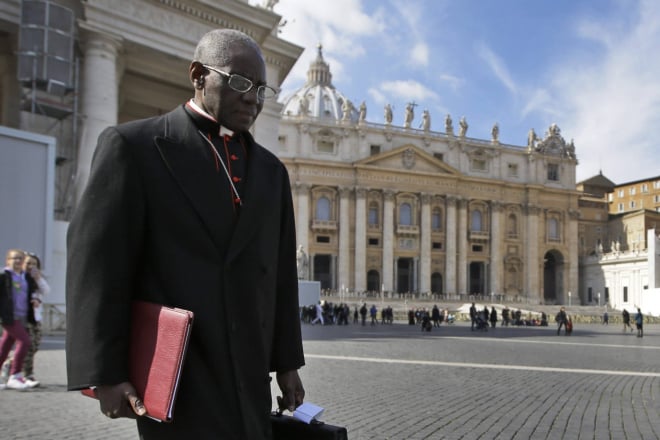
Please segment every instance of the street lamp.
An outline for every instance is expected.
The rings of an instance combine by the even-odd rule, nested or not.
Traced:
[[[571,305],[571,293],[569,290],[568,294],[569,304],[569,308]]]
[[[600,308],[600,292],[597,293],[598,301],[598,305]]]

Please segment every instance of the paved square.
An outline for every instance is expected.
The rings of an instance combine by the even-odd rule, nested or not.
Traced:
[[[323,419],[329,423],[346,425],[350,439],[603,439],[660,439],[660,326],[648,326],[644,339],[623,332],[619,326],[584,325],[576,328],[572,336],[557,336],[554,327],[495,328],[485,332],[472,332],[467,323],[457,323],[422,333],[419,327],[402,324],[368,326],[302,326],[307,364],[301,371],[308,401],[326,407]],[[47,337],[36,359],[36,372],[44,387],[26,392],[0,391],[0,437],[8,439],[137,439],[133,420],[109,420],[99,413],[97,403],[76,393],[65,393],[64,345],[62,337]]]

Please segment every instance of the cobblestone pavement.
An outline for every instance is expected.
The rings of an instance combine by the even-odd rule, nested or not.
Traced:
[[[303,326],[307,364],[301,371],[308,401],[326,407],[323,419],[329,423],[345,425],[352,439],[660,439],[660,326],[648,326],[644,339],[623,331],[619,326],[586,325],[576,328],[571,336],[557,336],[554,328],[499,328],[485,332],[470,332],[469,324],[459,323],[422,333],[417,326],[398,325]],[[64,345],[62,337],[46,337],[36,359],[36,370],[43,387],[25,392],[0,390],[0,439],[136,439],[137,434],[132,420],[109,420],[99,413],[97,403],[76,393],[65,392]]]

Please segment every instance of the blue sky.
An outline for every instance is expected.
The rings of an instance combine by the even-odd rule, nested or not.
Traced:
[[[383,106],[388,102],[394,107],[394,124],[403,125],[405,104],[413,100],[417,105],[413,126],[420,125],[422,109],[428,109],[432,119],[432,130],[444,131],[445,114],[451,114],[456,130],[460,117],[465,116],[469,125],[468,136],[489,140],[493,124],[498,122],[501,143],[524,145],[531,127],[542,137],[552,123],[557,123],[566,141],[574,140],[578,158],[577,181],[589,178],[600,171],[617,184],[660,175],[660,0],[418,0],[280,0],[273,8],[287,22],[281,29],[281,38],[304,47],[305,51],[284,83],[281,96],[285,98],[305,82],[306,72],[321,42],[325,59],[330,65],[334,86],[357,105],[364,100],[367,105],[367,121],[383,123]],[[254,4],[262,4],[261,0],[249,0]]]

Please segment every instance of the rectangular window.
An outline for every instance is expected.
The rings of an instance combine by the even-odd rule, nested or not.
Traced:
[[[625,286],[623,288],[623,302],[628,302],[628,288],[629,287]]]
[[[631,195],[635,195],[636,193],[636,188],[634,187],[630,187],[629,190],[629,194]]]
[[[483,246],[481,245],[472,245],[472,251],[475,252],[483,252]]]
[[[444,157],[443,153],[435,153],[433,154],[434,158],[435,158],[441,161],[444,161]]]
[[[370,155],[373,156],[381,153],[381,149],[380,145],[371,145],[370,148]]]
[[[324,140],[319,140],[317,143],[317,148],[318,152],[325,153],[334,153],[334,143],[330,141]]]
[[[648,193],[649,189],[648,188],[648,184],[645,183],[641,185],[641,192],[646,193]]]
[[[471,166],[472,170],[477,171],[487,171],[487,164],[485,160],[481,159],[473,159],[471,162]]]
[[[609,287],[606,287],[604,288],[605,292],[605,302],[608,303],[609,303]]]
[[[619,198],[623,198],[625,195],[623,188],[622,190],[621,188],[618,192],[618,196]]]
[[[435,250],[442,250],[442,243],[440,242],[432,242],[432,249]]]
[[[330,243],[330,237],[328,236],[317,236],[316,240],[318,244],[319,243]]]
[[[593,299],[592,287],[588,287],[588,295],[587,302],[591,303]]]
[[[377,238],[369,238],[368,241],[368,245],[371,246],[378,246],[379,244],[379,239]]]
[[[631,200],[630,203],[630,208],[633,209],[636,207],[636,204],[634,200]]]
[[[547,175],[547,179],[550,181],[559,181],[559,166],[556,164],[548,164]]]
[[[608,196],[608,202],[611,202],[609,203],[613,202],[613,193],[609,193]]]
[[[618,203],[618,212],[624,212],[624,204],[622,203]]]
[[[518,164],[509,163],[508,166],[508,173],[510,177],[517,177],[518,175]]]

